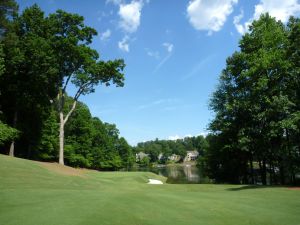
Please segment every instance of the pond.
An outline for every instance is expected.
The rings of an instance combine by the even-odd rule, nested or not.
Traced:
[[[203,175],[198,167],[194,165],[174,164],[176,165],[172,165],[153,167],[144,167],[134,168],[130,171],[146,171],[155,173],[162,176],[167,177],[167,183],[179,184],[196,183],[209,183],[209,179]]]

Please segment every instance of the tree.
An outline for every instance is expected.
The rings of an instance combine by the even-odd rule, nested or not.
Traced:
[[[32,153],[32,158],[39,160],[48,161],[56,161],[58,158],[58,131],[57,114],[56,110],[52,107],[48,110],[43,112],[45,119],[43,119],[43,122],[40,131],[40,137],[34,150]]]
[[[16,129],[12,128],[5,124],[0,120],[0,146],[6,143],[6,142],[14,140],[18,135],[19,133]]]
[[[211,100],[210,107],[216,114],[215,119],[210,123],[210,128],[219,144],[216,148],[211,143],[206,154],[206,165],[215,171],[214,177],[223,181],[229,181],[231,177],[236,177],[236,181],[249,183],[249,178],[254,183],[254,174],[253,161],[258,163],[260,174],[262,184],[267,184],[267,173],[270,173],[270,183],[278,183],[278,169],[280,173],[280,182],[283,184],[294,180],[295,169],[289,163],[297,151],[293,144],[292,137],[297,133],[297,129],[299,108],[296,107],[297,103],[297,81],[300,77],[296,75],[299,67],[293,60],[299,50],[300,45],[292,31],[296,32],[297,23],[294,24],[295,19],[291,19],[289,25],[285,25],[266,14],[264,14],[250,26],[249,32],[244,35],[240,42],[240,50],[227,59],[226,66],[220,77],[220,83]],[[211,157],[217,157],[219,161],[216,165]]]
[[[54,14],[50,14],[48,19],[51,29],[52,38],[51,39],[53,49],[54,49],[59,69],[59,79],[57,83],[58,90],[57,97],[57,107],[60,119],[59,138],[59,163],[64,165],[64,128],[66,123],[76,107],[77,102],[80,96],[89,94],[95,91],[95,87],[99,84],[103,84],[107,86],[112,83],[118,86],[124,86],[124,76],[122,72],[125,66],[123,60],[117,60],[104,62],[99,60],[99,54],[88,46],[91,42],[93,36],[97,34],[95,30],[83,24],[84,18],[76,14],[72,14],[59,10]],[[72,106],[66,114],[63,110],[65,105],[66,89],[71,81],[77,89],[76,93],[73,97],[73,102]]]
[[[13,0],[2,0],[0,3],[0,39],[1,39],[6,31],[9,27],[10,25],[10,21],[17,16],[18,8],[18,7],[17,3]]]
[[[25,128],[28,127],[27,120],[35,118],[36,122],[30,131],[34,131],[33,127],[40,128],[40,114],[43,107],[49,107],[49,101],[54,98],[56,92],[55,82],[57,75],[58,68],[56,66],[55,60],[49,36],[48,27],[43,13],[36,4],[26,10],[17,18],[12,21],[10,27],[6,32],[2,40],[4,53],[5,65],[5,72],[0,78],[1,95],[0,103],[6,118],[7,124],[14,128],[21,126]],[[13,140],[10,147],[10,155],[13,156],[15,152],[15,143]],[[28,132],[22,132],[21,138],[26,136],[27,141],[31,143],[32,137],[27,136]],[[37,136],[39,132],[35,129]],[[39,116],[34,117],[34,113]],[[25,118],[28,115],[29,113],[29,117]]]
[[[127,169],[128,170],[131,166],[132,168],[133,163],[135,162],[135,158],[133,154],[131,146],[129,145],[125,139],[126,138],[120,137],[122,138],[118,139],[117,146],[117,150],[122,160],[122,167]]]
[[[1,77],[5,70],[4,57],[3,51],[3,47],[1,43],[0,45],[0,77]]]

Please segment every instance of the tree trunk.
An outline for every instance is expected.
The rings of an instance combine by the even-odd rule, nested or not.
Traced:
[[[262,184],[265,185],[267,184],[266,179],[266,163],[264,158],[262,161],[259,161],[260,172]]]
[[[65,124],[68,120],[70,116],[75,109],[77,102],[78,101],[74,101],[71,109],[68,113],[64,119],[63,110],[63,106],[61,106],[61,109],[59,113],[60,120],[59,135],[59,164],[64,165],[64,128]]]
[[[251,173],[250,171],[251,175],[251,184],[254,184],[255,183],[254,179],[254,175],[253,162],[253,156],[251,152],[250,165],[250,169]]]
[[[15,142],[13,139],[10,146],[9,155],[10,156],[14,157]],[[16,128],[17,122],[17,117],[18,115],[16,110],[14,114],[13,124],[13,128]]]
[[[269,163],[269,172],[270,180],[270,184],[271,186],[274,182],[274,177],[275,175],[273,163],[271,158],[270,160]]]
[[[295,185],[296,181],[294,168],[294,164],[293,155],[292,155],[290,142],[289,133],[288,129],[286,129],[286,135],[287,143],[288,153],[289,163],[290,161],[289,166],[290,181],[290,185],[291,184]]]
[[[64,123],[63,112],[59,112],[60,121],[59,134],[59,164],[64,165]]]
[[[280,169],[279,167],[280,171],[280,184],[283,185],[285,184],[285,172],[282,158],[280,161],[280,167],[279,165]]]
[[[15,143],[13,140],[10,145],[9,156],[15,157],[14,156],[14,149]]]
[[[267,160],[263,159],[262,166],[263,171],[262,176],[262,181],[263,185],[267,185],[267,174],[266,165],[266,161]]]

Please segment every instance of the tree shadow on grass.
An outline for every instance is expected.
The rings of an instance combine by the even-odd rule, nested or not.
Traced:
[[[226,190],[231,191],[240,191],[245,190],[258,189],[269,188],[273,188],[284,187],[282,186],[277,186],[261,185],[244,185],[246,186],[242,186],[231,188],[226,189]]]

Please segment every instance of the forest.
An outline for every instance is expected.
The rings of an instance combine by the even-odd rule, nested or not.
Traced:
[[[134,161],[132,150],[125,139],[119,136],[119,131],[114,124],[105,123],[96,117],[92,117],[88,107],[78,100],[80,96],[94,92],[97,85],[103,85],[107,86],[114,84],[120,87],[124,85],[124,76],[122,72],[125,66],[122,59],[110,61],[100,61],[98,53],[89,46],[97,32],[92,28],[85,25],[83,16],[59,10],[52,14],[45,16],[43,11],[36,5],[31,6],[19,14],[17,4],[12,0],[6,0],[0,2],[0,91],[0,137],[1,153],[24,158],[45,161],[57,161],[61,164],[65,163],[70,166],[107,170],[113,170],[129,167]],[[66,91],[71,82],[78,90],[74,96],[68,96]]]

